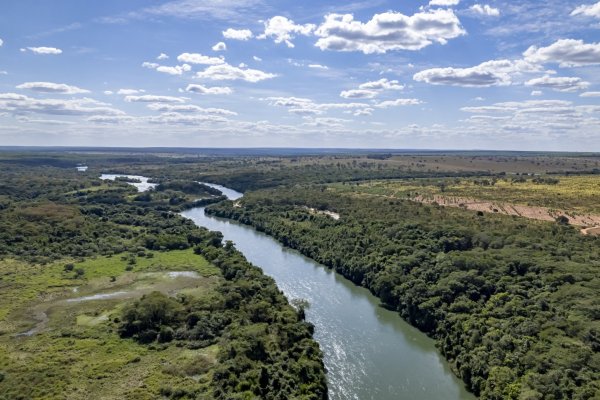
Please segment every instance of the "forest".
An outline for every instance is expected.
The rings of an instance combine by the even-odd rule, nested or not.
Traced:
[[[240,221],[277,238],[280,242],[335,270],[357,284],[367,287],[389,308],[397,311],[405,319],[435,339],[440,350],[452,364],[455,371],[475,394],[485,399],[596,399],[600,389],[600,332],[598,295],[600,288],[600,239],[583,236],[572,226],[416,203],[403,199],[363,196],[350,190],[342,195],[326,186],[313,185],[249,192],[234,206],[230,201],[208,207],[207,212]],[[339,221],[323,213],[313,213],[310,209],[331,211],[340,215]]]
[[[312,338],[313,326],[304,319],[303,310],[292,307],[272,280],[246,261],[230,242],[224,242],[220,233],[208,231],[177,215],[183,209],[224,199],[214,189],[188,181],[161,181],[156,191],[141,194],[124,181],[100,181],[97,176],[55,165],[7,165],[0,172],[0,391],[0,398],[7,400],[53,398],[82,399],[90,397],[144,399],[164,398],[181,399],[245,399],[258,397],[268,399],[326,399],[327,389],[321,350]],[[182,286],[177,274],[190,274],[195,280]],[[87,301],[95,296],[107,296],[105,301]]]
[[[301,305],[292,307],[273,281],[252,265],[219,233],[200,229],[177,213],[190,208],[209,205],[206,212],[250,225],[333,270],[375,294],[386,307],[434,339],[439,350],[470,391],[482,399],[597,399],[600,392],[600,280],[600,237],[583,235],[568,220],[544,221],[415,201],[415,196],[492,199],[552,208],[568,205],[576,214],[596,212],[597,156],[587,155],[443,153],[419,154],[269,154],[253,155],[130,152],[82,152],[0,153],[0,399],[59,398],[82,399],[101,392],[108,398],[225,399],[323,399],[329,397],[323,355]],[[99,180],[101,173],[151,176],[156,190],[138,192],[127,179]],[[218,183],[244,192],[244,197],[233,204],[213,188],[197,182]],[[120,293],[124,296],[95,301],[79,300]],[[169,277],[184,273],[194,278],[185,282]],[[78,165],[90,166],[86,172],[75,171]]]

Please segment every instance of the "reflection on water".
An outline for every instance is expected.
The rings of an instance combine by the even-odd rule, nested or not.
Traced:
[[[262,268],[266,274],[272,276],[289,299],[305,299],[311,305],[306,310],[307,319],[315,325],[315,337],[324,353],[324,359],[328,372],[328,383],[331,399],[378,399],[419,399],[436,400],[473,399],[436,350],[433,341],[405,322],[395,313],[379,306],[379,301],[368,290],[356,286],[339,275],[294,251],[284,248],[272,238],[236,222],[205,215],[203,207],[183,212],[184,216],[209,229],[222,232],[226,240],[232,240],[249,261]]]
[[[131,179],[139,180],[141,182],[126,182],[136,187],[140,193],[155,188],[157,184],[148,182],[149,178],[141,176],[134,175],[118,174],[102,174],[99,179],[106,180],[115,180],[119,177],[125,177]]]

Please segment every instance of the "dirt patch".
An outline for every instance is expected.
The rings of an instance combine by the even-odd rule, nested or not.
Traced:
[[[586,234],[596,234],[600,235],[600,215],[584,214],[577,214],[569,211],[552,209],[544,207],[520,205],[485,201],[469,198],[435,195],[433,196],[417,196],[410,199],[414,201],[429,204],[438,204],[444,206],[461,208],[469,210],[518,216],[530,219],[546,221],[554,221],[559,217],[563,216],[569,219],[569,224],[584,227],[590,227]]]
[[[318,210],[314,208],[304,207],[306,209],[312,214],[315,215],[325,215],[335,220],[339,220],[340,219],[340,215],[341,214],[326,210]]]
[[[581,233],[584,235],[596,236],[600,236],[600,226],[594,226],[596,227],[592,227],[581,229]]]

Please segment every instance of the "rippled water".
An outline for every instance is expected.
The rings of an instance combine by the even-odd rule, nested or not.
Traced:
[[[367,290],[356,286],[336,273],[294,251],[285,248],[272,238],[236,222],[204,215],[204,208],[195,208],[182,214],[197,224],[223,233],[225,240],[232,240],[247,259],[276,280],[278,286],[289,299],[305,299],[311,304],[306,310],[307,319],[315,325],[315,337],[324,353],[331,399],[375,399],[379,400],[396,399],[450,400],[475,398],[465,390],[462,383],[450,370],[447,364],[437,351],[432,340],[402,320],[397,314],[379,307],[379,301]],[[243,195],[227,188],[233,200]]]

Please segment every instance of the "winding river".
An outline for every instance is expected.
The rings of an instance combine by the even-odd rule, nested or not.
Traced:
[[[201,226],[223,233],[225,240],[232,240],[249,261],[262,268],[265,273],[274,278],[278,286],[289,299],[305,299],[310,303],[306,311],[307,320],[315,324],[315,337],[324,353],[324,359],[327,370],[330,398],[334,400],[358,399],[454,400],[476,398],[465,390],[464,385],[451,371],[448,365],[435,348],[434,341],[405,322],[396,313],[382,308],[378,299],[367,290],[356,286],[338,274],[290,249],[285,248],[276,240],[249,227],[236,222],[206,215],[203,208],[195,208],[181,214]],[[220,190],[229,198],[233,200],[240,198],[242,194],[218,185],[210,185]]]

